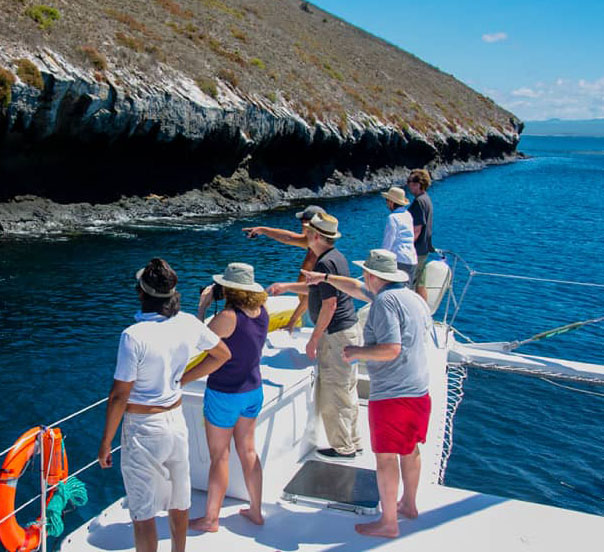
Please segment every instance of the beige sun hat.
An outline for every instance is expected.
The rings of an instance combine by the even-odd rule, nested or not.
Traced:
[[[361,267],[368,272],[384,280],[392,282],[407,282],[409,278],[408,274],[404,271],[398,269],[397,264],[396,255],[391,251],[384,249],[372,249],[368,258],[364,261],[353,261],[354,264]]]
[[[406,196],[405,191],[401,188],[395,186],[390,188],[387,192],[382,192],[381,195],[385,198],[389,200],[398,205],[404,206],[409,204],[410,202]]]
[[[259,284],[254,281],[254,268],[250,264],[235,262],[228,264],[223,274],[214,275],[213,280],[217,283],[225,287],[255,292],[263,292],[264,288]]]
[[[338,230],[338,219],[335,217],[326,213],[316,213],[309,222],[309,227],[321,235],[328,238],[335,239],[340,238],[341,234]]]

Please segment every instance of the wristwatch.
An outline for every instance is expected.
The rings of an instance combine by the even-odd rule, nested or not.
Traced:
[[[330,274],[326,273],[325,274],[324,281],[327,282],[328,280],[328,275]]]

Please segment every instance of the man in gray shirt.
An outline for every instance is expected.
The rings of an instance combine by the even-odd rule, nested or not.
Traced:
[[[430,412],[429,380],[426,344],[432,324],[430,313],[426,303],[415,293],[404,286],[409,276],[397,267],[396,256],[388,250],[378,249],[371,251],[367,260],[353,262],[363,268],[364,284],[354,279],[336,275],[326,275],[316,272],[303,271],[310,287],[323,281],[352,296],[372,303],[364,331],[364,346],[345,346],[342,355],[345,361],[366,360],[370,379],[369,420],[372,450],[376,454],[378,487],[382,506],[382,517],[375,522],[355,525],[355,529],[361,534],[394,538],[399,535],[397,513],[413,519],[418,516],[416,495],[419,482],[421,463],[418,443],[425,442]],[[404,487],[403,496],[397,504],[399,465]]]

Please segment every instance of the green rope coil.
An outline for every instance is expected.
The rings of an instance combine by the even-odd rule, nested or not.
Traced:
[[[62,515],[67,506],[70,504],[75,507],[79,507],[85,505],[88,501],[88,497],[85,484],[76,478],[70,478],[64,483],[59,483],[52,498],[49,502],[46,509],[47,517],[47,535],[55,537],[60,536],[64,530],[64,524]]]

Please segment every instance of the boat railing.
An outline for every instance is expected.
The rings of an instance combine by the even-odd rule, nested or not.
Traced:
[[[46,552],[47,544],[46,510],[48,494],[61,484],[75,478],[95,465],[99,462],[98,458],[91,461],[71,474],[62,482],[49,486],[47,480],[44,476],[45,471],[43,466],[44,450],[44,442],[43,435],[49,429],[56,427],[85,413],[103,404],[108,401],[108,397],[105,397],[48,425],[40,426],[36,437],[37,441],[37,448],[35,454],[40,456],[40,493],[26,501],[14,509],[11,513],[0,519],[0,526],[5,522],[32,504],[39,500],[40,506],[40,519],[36,522],[40,527],[40,551]],[[0,452],[0,459],[6,455],[16,447],[18,443],[15,443],[10,447]],[[117,446],[110,451],[113,453],[119,450],[122,446]]]
[[[469,342],[473,342],[470,338],[464,335],[453,326],[461,309],[471,284],[475,277],[480,276],[497,278],[521,280],[539,283],[589,287],[604,289],[604,284],[589,282],[585,282],[530,276],[476,270],[462,257],[452,250],[436,249],[435,253],[449,264],[451,271],[451,278],[448,288],[446,305],[442,323],[446,325],[447,331],[447,340],[450,331],[455,332]],[[516,346],[527,343],[540,336],[550,335],[554,331],[560,333],[564,330],[574,329],[583,325],[597,323],[604,320],[604,316],[570,324],[541,334],[537,334],[530,339],[516,342]],[[458,298],[455,292],[454,283],[460,265],[468,274]],[[449,320],[449,310],[453,309]]]
[[[604,378],[599,374],[578,373],[547,370],[542,367],[537,371],[529,366],[511,366],[501,363],[471,362],[467,360],[461,362],[447,362],[447,402],[442,434],[443,446],[438,473],[438,482],[444,484],[448,463],[453,447],[454,418],[457,410],[462,401],[464,393],[464,381],[467,377],[469,368],[501,371],[537,377],[550,384],[575,392],[604,397],[604,394],[595,391],[566,386],[560,381],[597,385],[604,385]],[[554,284],[600,288],[604,288],[604,284],[491,272],[476,270],[462,257],[453,251],[439,249],[434,252],[451,267],[451,275],[447,291],[447,298],[442,321],[445,326],[446,342],[448,346],[451,334],[457,334],[470,344],[476,345],[473,340],[454,327],[473,280],[477,277],[486,277],[521,280],[544,284]],[[604,321],[604,315],[596,318],[572,323],[533,335],[527,339],[493,344],[499,346],[500,352],[509,352],[523,345],[588,325]],[[463,270],[468,274],[465,279],[458,273]]]

